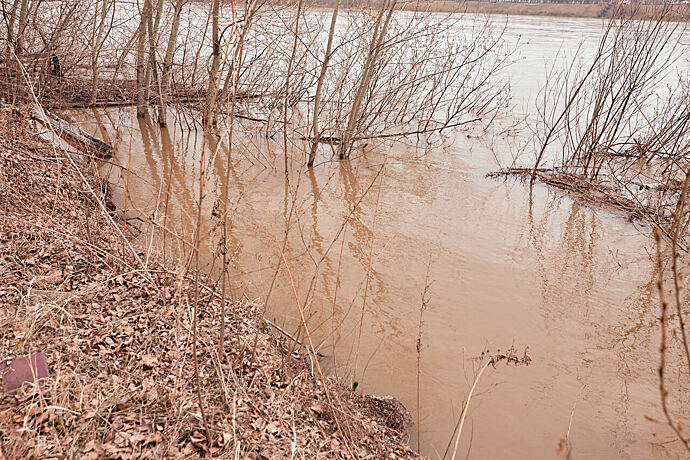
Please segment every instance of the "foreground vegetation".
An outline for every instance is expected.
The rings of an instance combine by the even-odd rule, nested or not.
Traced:
[[[2,450],[5,456],[177,456],[214,454],[240,457],[282,455],[365,457],[415,457],[402,443],[405,417],[393,402],[355,396],[351,390],[358,363],[358,342],[352,379],[344,386],[323,376],[301,306],[313,301],[313,282],[296,300],[302,322],[298,341],[266,323],[255,304],[230,300],[229,182],[227,178],[212,209],[220,221],[213,243],[220,273],[216,283],[199,272],[201,225],[210,161],[204,149],[199,156],[193,236],[181,242],[188,252],[171,267],[156,256],[154,245],[137,248],[127,237],[127,205],[117,213],[110,209],[107,189],[85,151],[75,157],[37,138],[27,119],[28,104],[39,103],[52,109],[126,105],[142,119],[152,116],[162,126],[173,116],[184,117],[186,129],[200,131],[228,147],[212,151],[230,165],[240,120],[253,124],[244,131],[281,140],[287,197],[291,179],[324,161],[351,159],[378,139],[430,136],[469,123],[490,124],[510,103],[509,83],[498,78],[516,51],[502,41],[504,29],[485,17],[435,15],[432,8],[398,15],[403,2],[384,0],[375,4],[334,1],[327,15],[309,9],[319,3],[250,1],[225,8],[219,0],[204,4],[143,0],[141,10],[119,0],[85,0],[49,5],[33,0],[2,1],[7,19],[0,27],[4,41],[0,71],[2,183],[1,295],[1,359],[42,351],[48,355],[51,378],[0,400]],[[660,396],[668,423],[690,452],[688,441],[666,404],[665,361],[668,321],[678,322],[677,339],[690,363],[684,319],[688,314],[678,265],[690,222],[687,200],[690,170],[688,83],[684,78],[660,99],[657,90],[680,42],[674,7],[664,5],[648,8],[621,6],[595,14],[610,17],[594,57],[573,56],[563,71],[551,71],[538,102],[538,118],[530,122],[532,162],[513,164],[495,174],[544,182],[590,205],[614,209],[655,224],[660,248],[663,235],[670,246],[658,255],[661,308]],[[512,353],[487,357],[481,370],[501,360],[524,365],[530,360]],[[663,301],[665,260],[671,264],[672,303]],[[459,414],[453,452],[455,457],[471,393]],[[359,325],[361,336],[373,249],[373,235]],[[113,138],[115,152],[128,140]],[[315,280],[322,260],[313,260]],[[286,240],[293,211],[286,217]]]

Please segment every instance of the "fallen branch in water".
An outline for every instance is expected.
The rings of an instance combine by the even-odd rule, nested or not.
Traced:
[[[446,125],[440,127],[402,132],[365,136],[360,136],[353,139],[355,141],[391,138],[425,134],[435,132],[440,132],[445,129],[449,129],[461,126],[482,120],[482,118],[473,118],[475,119],[465,120],[464,121]],[[320,136],[319,141],[320,143],[333,144],[339,144],[343,141],[340,137],[330,136]],[[300,137],[300,140],[312,140],[312,138]]]
[[[489,173],[486,175],[493,178],[512,176],[528,179],[534,174],[535,178],[546,185],[567,195],[579,203],[626,216],[630,220],[644,220],[654,222],[665,216],[659,216],[656,210],[639,202],[626,197],[613,187],[598,181],[593,181],[579,174],[551,169],[540,168],[536,169],[530,168],[509,168]]]
[[[31,106],[31,117],[35,120],[54,131],[60,137],[68,143],[76,148],[85,148],[89,151],[104,157],[108,157],[113,155],[113,148],[108,144],[91,136],[79,128],[72,125],[66,121],[49,112],[35,102]]]

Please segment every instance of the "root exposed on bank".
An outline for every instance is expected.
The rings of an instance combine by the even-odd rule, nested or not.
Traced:
[[[253,360],[251,350],[259,309],[249,301],[227,305],[228,340],[222,362],[217,350],[220,303],[208,278],[200,291],[198,340],[201,390],[213,442],[206,443],[193,377],[191,315],[194,290],[193,275],[183,267],[168,267],[144,251],[132,254],[96,204],[107,199],[107,188],[99,177],[94,164],[79,166],[90,188],[63,151],[54,149],[36,136],[27,119],[8,109],[0,110],[0,359],[7,360],[42,350],[47,357],[51,377],[26,385],[15,394],[0,394],[0,458],[193,458],[209,454],[231,458],[350,458],[417,458],[404,443],[401,408],[356,394],[337,382],[328,382],[333,405],[327,402],[323,386],[311,373],[308,358],[295,359],[286,355],[290,344],[263,328]],[[336,416],[343,430],[336,429]]]

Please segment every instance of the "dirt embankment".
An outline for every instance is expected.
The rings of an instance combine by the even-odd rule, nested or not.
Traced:
[[[210,281],[201,277],[198,313],[199,388],[195,382],[192,324],[192,312],[196,293],[193,273],[184,267],[166,267],[145,250],[132,248],[117,232],[103,210],[109,194],[92,161],[72,162],[66,153],[37,138],[35,129],[21,113],[0,107],[0,359],[5,361],[39,351],[46,354],[50,376],[11,394],[0,391],[0,458],[190,458],[208,455],[230,458],[418,458],[404,443],[405,416],[391,402],[357,395],[337,382],[327,381],[326,390],[314,373],[305,349],[297,359],[288,354],[291,344],[268,328],[258,328],[257,307],[247,302],[227,305],[227,335],[224,358],[218,355],[220,302]],[[196,391],[200,391],[212,441],[209,447]]]

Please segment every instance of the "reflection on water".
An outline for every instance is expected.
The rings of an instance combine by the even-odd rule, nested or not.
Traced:
[[[118,145],[116,162],[123,168],[104,165],[114,185],[114,201],[121,207],[127,201],[128,215],[154,219],[171,230],[155,237],[170,257],[186,254],[195,226],[200,173],[204,173],[206,189],[202,204],[201,248],[206,270],[220,276],[223,197],[228,190],[228,249],[232,294],[266,301],[266,316],[287,330],[300,335],[298,301],[304,308],[311,333],[331,374],[350,377],[356,360],[359,392],[394,395],[416,414],[416,344],[421,296],[430,259],[431,301],[424,314],[421,385],[421,450],[435,459],[444,452],[472,380],[473,358],[485,349],[529,348],[534,364],[526,369],[501,366],[484,377],[473,403],[459,452],[467,452],[472,431],[472,455],[477,458],[551,458],[569,428],[575,458],[677,458],[681,451],[667,428],[644,417],[662,418],[658,402],[658,328],[654,284],[657,275],[646,251],[652,246],[645,232],[620,218],[579,206],[538,186],[487,179],[485,173],[495,168],[495,152],[507,152],[510,140],[484,132],[478,137],[459,133],[438,144],[419,143],[370,146],[353,161],[328,161],[309,173],[300,169],[303,144],[292,144],[290,182],[285,181],[282,144],[256,133],[249,121],[229,145],[227,137],[204,136],[177,120],[165,128],[131,117],[131,111],[110,111],[100,114]],[[687,379],[675,377],[672,406],[679,414],[690,414]],[[199,166],[203,151],[208,167]],[[294,278],[296,298],[288,274]]]

